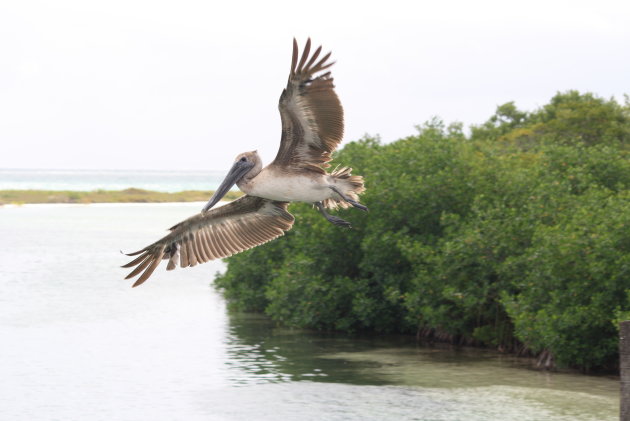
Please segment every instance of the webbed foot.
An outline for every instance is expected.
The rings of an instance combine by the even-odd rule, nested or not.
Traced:
[[[351,228],[351,223],[345,220],[333,215],[325,215],[325,216],[327,220],[335,225],[344,227]]]
[[[345,201],[349,203],[354,207],[366,212],[370,210],[365,206],[351,199],[342,193],[340,190],[333,186],[329,187],[336,193]]]
[[[354,207],[366,212],[370,211],[369,210],[368,207],[352,200],[345,200],[349,203]]]
[[[335,225],[344,227],[351,228],[351,223],[343,219],[333,215],[328,214],[325,210],[324,205],[320,202],[316,202],[315,204],[318,209],[323,216],[330,222]]]

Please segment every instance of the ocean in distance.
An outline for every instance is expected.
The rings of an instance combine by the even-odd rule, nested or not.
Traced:
[[[163,192],[176,192],[188,190],[199,190],[204,191],[216,189],[225,175],[227,171],[168,171],[146,170],[81,170],[29,169],[0,169],[0,190],[38,190],[71,191],[116,190],[123,190],[129,188],[135,188]]]

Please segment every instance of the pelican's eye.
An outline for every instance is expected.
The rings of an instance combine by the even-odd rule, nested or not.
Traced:
[[[245,157],[243,157],[239,160],[242,162],[246,162],[247,160],[247,158]]]

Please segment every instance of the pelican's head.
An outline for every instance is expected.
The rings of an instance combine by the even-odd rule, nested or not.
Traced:
[[[204,212],[210,209],[223,198],[232,187],[244,179],[251,179],[261,171],[262,167],[262,163],[257,151],[243,152],[237,156],[232,167],[223,181],[206,205],[204,207],[202,211]]]
[[[245,152],[240,154],[235,158],[234,165],[240,163],[244,165],[253,164],[249,171],[245,172],[241,179],[250,179],[256,176],[262,169],[262,162],[258,154],[257,150],[253,150],[255,151]],[[235,182],[238,183],[239,179]]]

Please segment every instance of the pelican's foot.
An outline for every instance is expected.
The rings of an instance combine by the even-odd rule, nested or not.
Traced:
[[[344,227],[351,228],[351,223],[345,220],[333,215],[324,215],[328,221],[334,224],[335,225]]]
[[[345,201],[349,203],[354,207],[366,212],[369,210],[367,207],[351,199],[342,193],[340,190],[333,186],[329,187],[336,193]]]
[[[367,212],[369,211],[368,207],[357,202],[352,200],[347,200],[352,206],[361,210]]]
[[[343,219],[333,215],[328,214],[325,210],[324,205],[320,202],[315,203],[315,204],[318,209],[323,216],[330,222],[335,225],[344,227],[351,228],[351,223]]]

